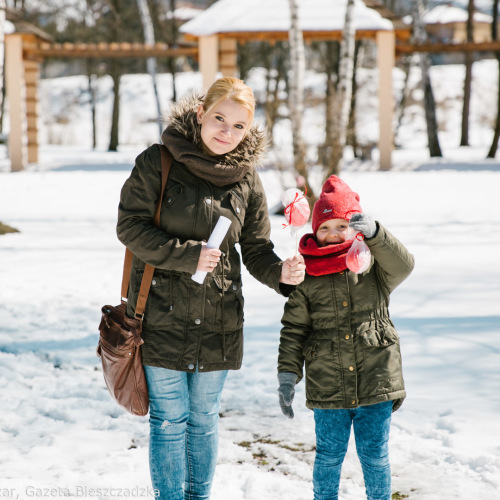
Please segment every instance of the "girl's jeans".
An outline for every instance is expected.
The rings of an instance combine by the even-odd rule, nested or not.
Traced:
[[[390,401],[367,406],[362,406],[355,409],[314,409],[317,446],[313,472],[314,500],[337,500],[342,464],[347,450],[352,424],[354,432],[357,453],[362,466],[368,500],[391,500],[391,476],[388,452],[389,433],[393,402]]]
[[[158,491],[160,500],[195,500],[208,499],[217,461],[218,441],[218,423],[221,394],[228,371],[186,373],[157,367],[145,366],[150,402],[150,443],[149,450],[150,470],[153,488]]]

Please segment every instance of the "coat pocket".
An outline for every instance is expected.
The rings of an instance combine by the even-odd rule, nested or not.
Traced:
[[[399,343],[399,337],[396,330],[392,324],[388,322],[381,322],[373,327],[361,332],[359,336],[362,341],[363,345],[373,347],[387,347]]]
[[[173,320],[173,312],[179,301],[179,286],[180,274],[156,269],[153,276],[144,314],[144,325],[150,327],[161,327],[168,326]],[[136,301],[141,284],[143,272],[138,270],[134,284],[134,292]]]
[[[242,226],[244,225],[246,209],[245,210],[245,205],[243,201],[242,195],[239,194],[232,190],[230,193],[230,204],[233,211]]]
[[[360,393],[370,396],[390,393],[405,389],[402,375],[401,356],[399,342],[399,337],[392,323],[388,318],[384,320],[377,321],[372,326],[359,334],[363,355],[363,373],[359,383],[359,387]]]
[[[231,279],[225,276],[224,281],[221,276],[213,276],[213,281],[217,292],[211,297],[210,301],[212,302],[214,314],[212,323],[214,331],[221,332],[225,331],[226,333],[240,329],[243,325],[244,316],[243,312],[244,300],[242,292],[242,285],[240,279]]]
[[[164,196],[164,199],[163,206],[167,207],[171,206],[182,193],[183,191],[183,185],[179,184],[175,184],[169,188],[166,192]]]
[[[339,390],[341,383],[339,364],[336,359],[336,355],[334,351],[332,342],[330,340],[310,339],[304,344],[303,353],[305,361],[306,383],[306,391],[308,399],[316,401],[329,401],[336,400],[339,396]]]

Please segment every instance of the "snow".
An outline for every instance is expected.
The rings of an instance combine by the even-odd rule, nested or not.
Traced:
[[[289,5],[288,0],[239,0],[235,2],[231,0],[220,0],[193,19],[180,27],[180,32],[198,36],[208,36],[216,33],[233,32],[243,32],[288,31],[290,26]],[[343,29],[345,20],[346,0],[333,2],[329,0],[299,0],[299,20],[302,31],[338,31]],[[355,24],[357,30],[393,30],[393,25],[389,20],[385,19],[373,9],[369,9],[361,0],[355,0]]]
[[[459,23],[463,23],[467,22],[468,16],[468,12],[462,8],[449,5],[439,5],[424,14],[424,20],[426,24],[436,24]],[[475,23],[486,23],[491,24],[492,20],[492,16],[475,11],[473,16]]]
[[[134,158],[154,137],[157,127],[147,128],[152,98],[145,92],[145,76],[124,77],[122,131],[128,142],[116,153],[105,153],[108,96],[103,86],[99,108],[99,149],[91,153],[87,139],[88,112],[81,100],[72,103],[64,126],[59,124],[60,144],[47,144],[56,104],[71,103],[82,81],[75,79],[48,80],[42,84],[42,144],[39,164],[19,173],[8,173],[6,158],[0,158],[0,220],[22,231],[0,237],[0,382],[3,394],[0,410],[0,496],[7,498],[123,498],[152,497],[148,466],[148,420],[124,413],[108,396],[96,352],[101,305],[118,303],[124,251],[114,234],[119,192],[132,167]],[[393,418],[390,447],[394,490],[413,500],[486,500],[500,497],[500,426],[499,422],[500,286],[500,165],[498,160],[484,160],[490,140],[495,99],[496,62],[486,61],[473,64],[477,93],[472,96],[471,147],[458,149],[460,88],[464,72],[457,66],[433,68],[439,120],[446,125],[441,135],[445,159],[429,159],[417,96],[402,124],[401,148],[395,151],[393,171],[376,171],[376,160],[364,162],[347,157],[341,176],[360,194],[362,207],[398,236],[416,257],[416,271],[392,294],[391,315],[400,333],[408,398]],[[219,462],[213,487],[213,500],[312,500],[311,478],[315,443],[312,411],[305,408],[303,383],[298,386],[293,422],[281,415],[277,399],[276,361],[283,299],[244,272],[245,354],[242,370],[229,373],[221,405]],[[341,500],[365,499],[360,466],[352,442],[342,468]],[[295,253],[295,239],[282,226],[285,217],[272,215],[272,236],[278,254],[285,257]],[[261,173],[271,206],[280,199],[280,182],[273,170],[266,168]],[[375,123],[369,84],[373,81],[366,75],[363,122]],[[318,112],[306,114],[305,135],[318,140]],[[182,93],[198,87],[200,75],[187,73],[177,82]],[[169,75],[163,75],[162,102],[169,100]],[[313,93],[322,83],[310,76],[308,81]],[[277,131],[286,139],[287,129],[285,120]],[[251,76],[257,88],[259,70]],[[396,71],[396,93],[402,78]],[[285,143],[279,153],[286,155],[289,148]]]

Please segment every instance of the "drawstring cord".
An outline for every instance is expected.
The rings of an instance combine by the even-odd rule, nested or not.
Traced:
[[[169,309],[171,312],[173,309],[173,286],[172,281],[173,283],[173,278],[172,271],[170,271],[169,282],[169,300],[170,304]]]
[[[222,268],[222,301],[221,305],[222,325],[222,347],[223,361],[226,361],[226,349],[225,326],[224,314],[225,290],[225,266],[224,259],[225,255],[223,251]]]

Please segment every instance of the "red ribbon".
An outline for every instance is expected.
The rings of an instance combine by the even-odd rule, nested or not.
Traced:
[[[307,195],[307,187],[305,187],[305,191],[304,195],[299,197],[299,192],[296,193],[295,198],[290,204],[286,206],[284,213],[289,215],[289,217],[290,223],[284,224],[282,224],[283,228],[287,227],[291,224],[294,207],[295,203],[296,203]]]

